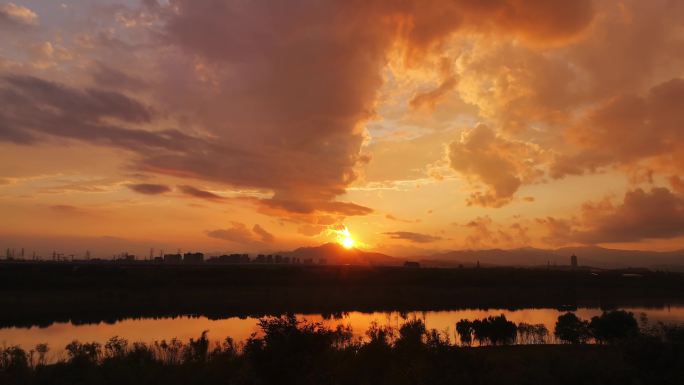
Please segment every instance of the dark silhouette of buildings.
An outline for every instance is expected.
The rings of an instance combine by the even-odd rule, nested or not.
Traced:
[[[204,254],[199,252],[195,253],[185,253],[183,256],[183,262],[187,264],[196,264],[203,263],[204,261]]]
[[[208,262],[211,262],[225,264],[232,264],[249,263],[250,259],[248,254],[239,254],[236,253],[228,255],[221,255],[215,258],[210,259]]]
[[[574,253],[571,257],[571,266],[573,269],[578,267],[578,258]]]
[[[163,258],[165,263],[175,263],[180,264],[182,261],[182,255],[179,253],[175,254],[164,254]]]
[[[411,261],[406,261],[403,265],[404,267],[409,268],[420,268],[420,264],[419,262]]]

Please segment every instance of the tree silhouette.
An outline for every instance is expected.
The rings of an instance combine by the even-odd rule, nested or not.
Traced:
[[[636,337],[639,333],[639,327],[637,321],[632,313],[621,310],[613,310],[615,311],[603,312],[601,316],[593,316],[589,324],[589,328],[596,341],[600,343],[612,343],[619,340]]]
[[[586,343],[590,336],[588,322],[577,317],[574,313],[569,312],[559,316],[555,325],[554,333],[556,337],[565,342],[575,344]]]
[[[530,324],[522,322],[518,324],[517,328],[519,340],[519,343],[528,344],[545,344],[548,334],[548,330],[544,324]]]
[[[517,326],[512,322],[507,320],[504,314],[497,316],[490,316],[481,320],[472,321],[471,325],[474,337],[480,345],[490,344],[492,345],[511,344],[515,342],[517,331]],[[467,324],[463,323],[462,326],[467,335]]]
[[[473,327],[473,323],[466,319],[462,319],[456,323],[456,330],[459,336],[460,340],[463,345],[470,346],[472,343]]]

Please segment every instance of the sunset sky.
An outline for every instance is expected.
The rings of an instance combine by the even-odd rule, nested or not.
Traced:
[[[403,256],[422,255],[444,250],[585,245],[667,251],[684,247],[684,3],[674,0],[415,0],[117,0],[47,0],[0,2],[0,246],[39,252],[92,253],[101,257],[124,251],[146,255],[150,249],[263,252],[278,251],[335,241],[346,225],[359,248]]]

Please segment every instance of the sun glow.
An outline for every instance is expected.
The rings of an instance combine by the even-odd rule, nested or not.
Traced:
[[[349,249],[353,248],[355,244],[355,242],[350,233],[347,227],[346,226],[341,230],[336,230],[336,231],[338,237],[338,241],[344,248]]]

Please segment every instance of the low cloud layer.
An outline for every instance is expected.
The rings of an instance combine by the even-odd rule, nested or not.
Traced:
[[[387,232],[383,233],[391,239],[398,240],[403,240],[408,241],[414,243],[430,243],[438,241],[443,239],[442,237],[434,236],[426,234],[404,231],[395,231],[391,232]]]
[[[131,184],[127,186],[127,187],[136,192],[143,194],[152,195],[156,195],[165,193],[171,191],[171,188],[165,185],[157,184]]]
[[[252,229],[253,233],[255,233],[259,238],[262,242],[269,243],[273,243],[275,239],[274,235],[270,233],[261,226],[259,224],[255,224]]]
[[[231,222],[230,228],[212,230],[206,232],[206,235],[210,237],[227,241],[240,245],[252,245],[256,243],[260,243],[271,244],[275,239],[275,237],[258,224],[255,224],[251,230],[244,224],[239,222],[238,222]]]
[[[684,199],[681,195],[675,194],[665,188],[654,188],[649,191],[638,189],[627,192],[622,202],[617,204],[609,202],[591,203],[585,204],[583,208],[583,220],[585,225],[589,229],[577,231],[572,237],[578,241],[591,244],[613,242],[630,242],[648,239],[666,239],[684,235]]]
[[[538,224],[542,225],[546,231],[545,239],[549,244],[560,245],[577,243],[586,244],[625,243],[663,239],[673,239],[684,235],[684,196],[665,188],[657,187],[649,190],[639,188],[628,191],[619,202],[608,198],[598,201],[592,201],[584,203],[579,216],[571,218],[559,218],[549,217],[537,219]]]
[[[221,201],[225,199],[225,198],[217,194],[188,185],[180,185],[176,187],[181,193],[191,197],[213,201]]]

